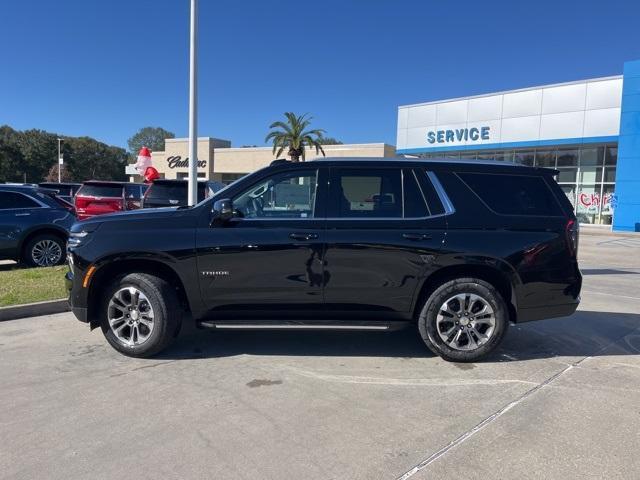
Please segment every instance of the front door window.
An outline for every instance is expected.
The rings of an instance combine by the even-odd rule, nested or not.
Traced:
[[[298,219],[313,218],[315,214],[315,205],[317,185],[317,170],[302,172],[289,172],[276,175],[259,182],[237,196],[233,200],[234,208],[238,217],[246,219]]]

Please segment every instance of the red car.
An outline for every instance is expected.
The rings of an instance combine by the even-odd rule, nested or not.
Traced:
[[[148,186],[144,184],[124,182],[100,181],[92,180],[83,183],[82,187],[78,191],[75,197],[75,203],[77,218],[80,220],[86,219],[98,215],[142,208],[141,207],[141,200]]]

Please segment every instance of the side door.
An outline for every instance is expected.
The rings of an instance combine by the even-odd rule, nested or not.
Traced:
[[[197,232],[198,272],[202,296],[208,316],[218,319],[299,319],[301,314],[316,313],[322,308],[324,279],[323,270],[325,223],[324,205],[326,194],[325,168],[308,167],[282,170],[262,178],[243,188],[234,189],[232,195],[235,217],[222,226],[210,226],[210,221],[201,222]]]
[[[20,252],[18,251],[23,233],[37,219],[38,213],[44,206],[28,196],[18,192],[4,192],[0,191],[0,257],[5,258],[19,258]]]
[[[435,267],[438,252],[444,241],[446,226],[443,207],[424,171],[410,168],[392,167],[364,167],[331,167],[325,257],[325,308],[336,318],[352,318],[355,314],[369,319],[382,318],[409,318],[418,285]]]

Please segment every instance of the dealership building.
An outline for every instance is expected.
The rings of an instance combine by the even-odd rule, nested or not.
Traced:
[[[231,141],[207,137],[199,137],[197,146],[198,166],[198,178],[205,180],[215,180],[228,183],[249,173],[268,165],[276,158],[271,147],[231,147]],[[188,175],[188,138],[165,139],[165,150],[152,152],[152,165],[159,173],[162,178],[171,179],[186,179]],[[349,144],[323,145],[323,149],[327,157],[396,157],[395,146],[379,143],[367,143],[365,144]],[[140,181],[133,164],[126,167],[126,174],[130,176],[130,181]],[[311,160],[323,155],[316,153],[315,149],[307,148],[305,152],[305,160]]]
[[[495,93],[402,106],[398,108],[397,133],[397,147],[382,143],[324,145],[325,155],[333,157],[393,157],[397,155],[473,160],[494,159],[528,165],[554,168],[559,171],[557,180],[574,207],[581,223],[611,225],[615,231],[640,231],[640,60],[624,63],[623,75],[526,88]],[[198,177],[227,183],[267,165],[275,159],[271,147],[231,147],[230,141],[201,136],[198,140]],[[166,140],[164,151],[152,152],[153,165],[164,179],[186,179],[188,170],[188,138]],[[131,164],[127,169],[132,181],[139,178]],[[318,157],[315,150],[307,149],[306,160]]]
[[[625,62],[623,75],[550,85],[402,106],[398,110],[397,137],[397,153],[427,158],[446,158],[476,160],[489,159],[555,168],[559,171],[557,180],[574,206],[580,223],[613,224],[613,231],[640,231],[640,61]]]

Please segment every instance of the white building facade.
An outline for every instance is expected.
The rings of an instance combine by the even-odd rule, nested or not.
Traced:
[[[623,76],[615,76],[446,100],[398,107],[397,150],[399,154],[417,155],[428,158],[493,159],[559,169],[558,181],[574,206],[581,222],[611,224],[612,220],[622,105]]]

